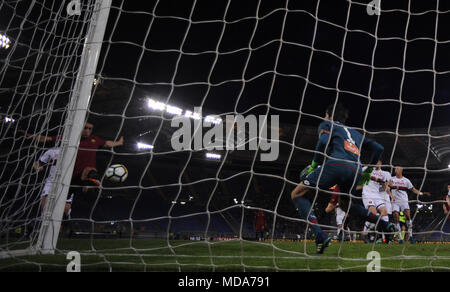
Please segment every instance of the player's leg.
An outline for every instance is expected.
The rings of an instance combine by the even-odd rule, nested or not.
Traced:
[[[393,219],[396,229],[399,241],[400,242],[402,242],[402,232],[399,220],[400,207],[397,202],[392,205],[393,207]]]
[[[310,201],[307,197],[314,195],[317,191],[316,186],[322,190],[327,190],[336,184],[333,180],[337,180],[335,178],[336,173],[332,167],[328,167],[326,163],[322,168],[318,168],[308,175],[306,179],[297,186],[291,193],[291,198],[298,212],[300,219],[305,220],[311,225],[310,228],[316,239],[317,253],[323,253],[324,249],[328,246],[331,240],[331,237],[324,233],[318,224],[318,219],[315,214]]]
[[[370,234],[375,228],[375,223],[370,223],[372,222],[365,221],[363,231],[363,235],[362,233],[365,242],[367,243],[372,241],[373,239],[373,234],[371,237]],[[369,210],[372,214],[376,215],[377,211],[374,202],[370,197],[363,193],[362,199],[364,207]]]
[[[41,202],[40,207],[41,213],[44,209],[47,201],[47,197],[49,196],[46,195],[41,197]]]
[[[404,212],[406,219],[406,223],[407,233],[406,235],[405,240],[413,240],[413,228],[410,211],[409,206],[410,205],[406,203],[407,206],[405,206]]]
[[[380,202],[378,205],[377,210],[381,217],[381,220],[386,221],[384,222],[389,223],[389,219],[387,207],[385,206],[384,202]],[[385,234],[383,231],[381,235],[382,242],[386,242]]]
[[[100,186],[100,176],[96,168],[90,167],[86,167],[81,174],[81,178],[80,176],[81,181],[85,187],[84,190],[88,190],[92,188],[99,188]]]
[[[374,214],[359,204],[353,203],[351,197],[355,197],[357,183],[361,177],[361,169],[355,170],[352,166],[348,165],[344,168],[343,166],[341,174],[342,182],[340,186],[342,185],[341,192],[346,193],[352,194],[352,196],[340,196],[339,201],[340,201],[340,205],[343,210],[348,210],[348,214],[352,216],[358,217],[363,220],[371,223],[375,223],[378,230],[381,231],[393,232],[394,226],[389,223],[384,222],[379,220],[381,218],[376,214]]]
[[[344,237],[343,224],[345,216],[345,213],[340,207],[336,208],[336,215],[337,233],[337,238],[340,242]]]

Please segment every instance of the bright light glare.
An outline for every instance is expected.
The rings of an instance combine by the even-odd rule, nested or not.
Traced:
[[[148,107],[154,110],[156,110],[165,111],[166,107],[166,105],[164,103],[155,101],[156,100],[150,99],[148,101]]]
[[[219,118],[212,116],[207,116],[205,119],[206,122],[209,122],[213,124],[217,125],[222,123],[222,120]]]
[[[154,146],[143,143],[139,143],[141,142],[137,143],[137,145],[138,149],[145,150],[150,150],[154,149]]]
[[[167,112],[171,114],[178,115],[182,115],[183,111],[182,109],[172,106],[167,106]]]
[[[4,117],[6,118],[4,119],[6,123],[13,123],[16,121],[13,119],[8,117]]]
[[[185,117],[190,118],[196,120],[201,120],[201,116],[197,113],[194,113],[190,111],[186,111],[185,116]]]
[[[222,156],[218,154],[208,153],[207,152],[206,157],[209,159],[220,160]]]
[[[0,34],[0,47],[4,49],[9,49],[11,42],[9,38],[5,35],[4,34]]]

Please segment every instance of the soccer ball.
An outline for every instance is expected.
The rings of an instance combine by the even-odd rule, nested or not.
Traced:
[[[113,182],[117,183],[121,183],[125,181],[127,179],[128,175],[128,171],[126,167],[124,165],[120,164],[115,164],[117,165],[111,165],[106,171],[105,175],[107,179]]]

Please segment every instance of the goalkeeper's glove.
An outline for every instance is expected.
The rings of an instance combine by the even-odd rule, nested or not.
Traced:
[[[359,181],[358,185],[363,186],[368,185],[370,181],[372,176],[373,169],[374,171],[373,167],[367,167],[367,169],[363,171],[362,175]]]
[[[305,180],[307,176],[311,173],[318,167],[318,163],[314,161],[302,171],[300,175],[300,179],[301,181]]]

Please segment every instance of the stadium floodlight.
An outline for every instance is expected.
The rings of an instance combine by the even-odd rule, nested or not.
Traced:
[[[419,210],[423,208],[425,206],[421,204],[417,204],[417,209]]]
[[[137,148],[140,150],[150,150],[154,149],[154,146],[152,145],[147,144],[139,142],[137,144]]]
[[[185,117],[190,118],[196,120],[201,120],[201,118],[200,114],[191,112],[192,111],[186,111],[185,113]]]
[[[11,42],[9,38],[4,34],[0,34],[0,46],[2,49],[6,49],[6,50],[10,48]]]
[[[5,123],[13,123],[16,121],[12,118],[6,117],[4,119]]]
[[[182,115],[183,111],[183,110],[177,107],[167,105],[169,106],[166,107],[166,111],[171,114],[179,116]]]
[[[235,204],[238,204],[238,201],[235,197],[233,200]]]
[[[149,99],[147,104],[149,108],[154,110],[165,111],[166,109],[166,105],[164,103],[156,101],[152,99]]]
[[[222,123],[222,120],[220,118],[213,116],[208,116],[205,118],[205,122],[209,122],[213,124],[218,125]]]
[[[219,160],[223,157],[221,155],[212,153],[207,153],[206,156],[209,159],[215,160]]]

